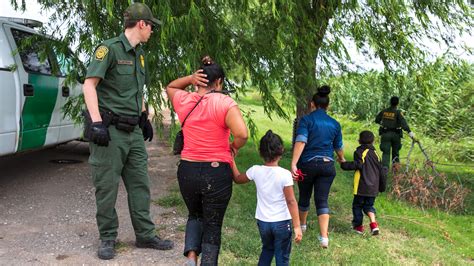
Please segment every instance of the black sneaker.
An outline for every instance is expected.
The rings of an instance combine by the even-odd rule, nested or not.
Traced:
[[[102,240],[99,247],[98,252],[98,257],[103,260],[109,260],[115,257],[115,240]]]
[[[155,237],[149,240],[145,241],[136,241],[136,246],[139,248],[149,248],[161,250],[169,250],[173,248],[174,247],[174,243],[170,240],[164,240],[157,236],[155,236]]]

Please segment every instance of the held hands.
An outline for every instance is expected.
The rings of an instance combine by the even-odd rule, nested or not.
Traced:
[[[303,236],[302,232],[301,227],[296,227],[298,228],[294,228],[294,235],[295,233],[294,241],[299,244],[300,243],[302,239],[302,234]]]
[[[203,73],[203,69],[199,69],[191,75],[191,84],[196,87],[199,86],[203,87],[207,87],[208,80],[206,79],[207,75]]]
[[[148,118],[148,114],[145,110],[141,115],[139,125],[142,130],[144,141],[147,141],[151,142],[153,138],[153,128],[149,119]]]
[[[103,146],[107,147],[111,139],[110,138],[109,132],[107,127],[102,124],[102,122],[94,122],[91,124],[90,133],[90,139],[93,143],[98,145],[99,146]]]

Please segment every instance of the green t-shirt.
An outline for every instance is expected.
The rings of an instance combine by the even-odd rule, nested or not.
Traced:
[[[101,79],[97,87],[97,92],[99,107],[100,110],[109,110],[118,115],[139,116],[141,113],[143,94],[143,89],[147,79],[146,65],[144,51],[140,46],[133,48],[130,44],[124,33],[117,37],[104,41],[95,51],[88,68],[86,78],[97,77]]]

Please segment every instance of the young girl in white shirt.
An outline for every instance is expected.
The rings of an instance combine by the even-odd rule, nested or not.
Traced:
[[[291,222],[292,220],[295,235],[294,239],[297,244],[302,240],[302,233],[299,219],[297,202],[294,195],[293,184],[293,179],[290,171],[280,167],[278,164],[284,152],[283,142],[280,136],[268,130],[265,135],[261,138],[259,149],[260,155],[264,160],[264,165],[254,165],[244,173],[240,173],[234,162],[233,169],[234,181],[239,184],[247,183],[252,180],[255,182],[257,190],[257,206],[255,216],[262,241],[262,249],[258,265],[270,265],[274,256],[276,260],[276,265],[288,265],[291,249]]]

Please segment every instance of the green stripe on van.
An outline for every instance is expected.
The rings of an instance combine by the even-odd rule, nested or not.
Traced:
[[[18,151],[22,151],[30,149],[42,147],[45,143],[47,131],[56,102],[58,93],[59,80],[57,77],[44,75],[34,74],[28,73],[28,83],[34,86],[34,96],[30,97],[26,97],[22,112],[21,120],[22,120],[21,126],[20,139]]]

